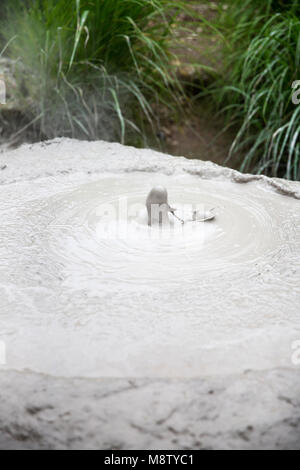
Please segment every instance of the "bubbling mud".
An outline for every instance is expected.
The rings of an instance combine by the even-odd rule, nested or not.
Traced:
[[[291,365],[291,343],[300,337],[299,294],[300,214],[298,200],[277,193],[256,183],[239,184],[223,179],[200,179],[197,175],[130,172],[115,174],[99,174],[87,180],[86,176],[41,178],[33,183],[27,181],[1,189],[0,200],[2,207],[0,288],[1,298],[1,337],[7,345],[7,368],[26,369],[62,376],[193,376],[224,373]],[[182,224],[175,219],[168,227],[148,227],[143,210],[146,196],[153,185],[164,185],[168,190],[170,203],[182,217],[186,208],[215,208],[216,218],[210,222]]]
[[[289,214],[295,216],[292,203],[288,215],[284,198],[280,198],[282,203],[282,212],[278,211],[280,204],[273,205],[274,194],[266,191],[257,194],[257,187],[241,187],[230,182],[202,181],[200,185],[196,178],[189,176],[178,178],[167,178],[160,175],[154,179],[158,181],[164,180],[168,187],[172,200],[177,209],[176,213],[184,218],[185,211],[192,207],[216,207],[217,215],[216,219],[207,223],[188,223],[184,225],[170,216],[171,226],[151,227],[147,225],[146,213],[141,216],[140,211],[144,204],[148,176],[136,175],[129,177],[119,175],[117,185],[114,177],[80,187],[74,191],[49,201],[46,212],[50,213],[55,205],[63,209],[55,214],[55,219],[49,226],[55,230],[50,240],[51,250],[56,258],[64,260],[66,267],[73,260],[68,275],[74,283],[77,275],[81,279],[82,265],[98,279],[120,283],[142,284],[149,287],[164,282],[165,286],[200,281],[208,273],[228,272],[233,269],[244,270],[256,263],[265,262],[274,256],[277,260],[282,247],[284,221]]]

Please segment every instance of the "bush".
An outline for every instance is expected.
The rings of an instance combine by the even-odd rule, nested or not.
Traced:
[[[179,11],[184,7],[180,2],[164,0],[54,0],[17,0],[7,3],[5,17],[0,24],[2,47],[7,43],[6,56],[17,61],[15,94],[21,108],[30,118],[40,136],[44,138],[67,136],[90,139],[119,140],[123,143],[134,136],[144,135],[141,129],[145,118],[155,129],[155,117],[151,106],[152,102],[162,103],[177,109],[180,86],[170,66],[169,42],[172,36],[171,32]]]
[[[271,1],[262,2],[255,0],[233,0],[224,11],[224,4],[229,2],[221,2],[223,7],[219,19],[219,27],[225,36],[224,59],[226,72],[213,87],[212,94],[219,107],[226,114],[230,126],[237,126],[238,131],[230,152],[229,159],[236,153],[244,155],[241,165],[241,171],[250,171],[300,180],[300,145],[299,141],[300,123],[300,106],[295,106],[292,102],[292,83],[300,77],[300,23],[299,19],[300,7],[298,1],[291,2]]]

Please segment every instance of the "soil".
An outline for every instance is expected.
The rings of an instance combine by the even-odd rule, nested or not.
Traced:
[[[161,125],[159,136],[161,143],[161,150],[169,154],[194,159],[208,160],[237,169],[239,165],[240,155],[236,155],[227,160],[231,146],[236,134],[234,129],[228,130],[223,119],[212,111],[213,107],[207,100],[194,99],[198,94],[211,84],[215,75],[222,72],[222,61],[221,44],[217,35],[206,22],[214,21],[218,11],[218,2],[209,2],[201,4],[192,0],[186,2],[200,15],[204,18],[202,22],[188,15],[182,15],[182,22],[189,25],[189,31],[175,31],[174,35],[177,44],[172,51],[178,56],[175,62],[176,72],[191,102],[183,104],[183,108],[188,109],[182,119],[172,119],[167,111],[157,110],[160,117]]]
[[[209,160],[220,165],[225,165],[237,169],[238,167],[238,157],[236,156],[227,161],[231,145],[234,138],[234,133],[228,130],[224,132],[224,122],[210,111],[205,103],[199,103],[181,122],[173,121],[167,116],[161,118],[161,130],[159,134],[161,145],[160,151],[176,156],[182,156],[193,159]]]

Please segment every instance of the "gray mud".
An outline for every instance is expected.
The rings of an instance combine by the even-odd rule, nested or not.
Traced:
[[[300,184],[261,176],[247,175],[207,162],[172,157],[155,152],[102,142],[81,142],[68,139],[57,139],[50,142],[23,146],[18,149],[0,154],[1,263],[0,268],[0,341],[6,345],[6,365],[1,366],[0,447],[38,448],[299,448],[299,396],[300,380],[297,347],[300,336],[299,300],[300,296],[300,257],[299,212]],[[177,228],[153,238],[154,232],[139,222],[138,212],[132,210],[143,206],[148,190],[157,183],[168,187],[170,202],[176,206],[196,204],[203,208],[216,207],[217,218],[209,223]],[[129,213],[120,211],[120,196],[130,207]]]

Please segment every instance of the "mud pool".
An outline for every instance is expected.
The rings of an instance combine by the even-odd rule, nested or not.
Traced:
[[[300,338],[299,300],[300,296],[300,234],[299,185],[278,180],[272,183],[266,178],[241,176],[236,172],[209,163],[190,161],[112,144],[57,140],[52,143],[27,146],[0,156],[7,168],[0,173],[1,240],[0,293],[0,339],[6,343],[7,364],[4,369],[25,370],[63,377],[195,377],[292,366],[292,343]],[[217,218],[212,222],[186,226],[176,225],[174,230],[155,230],[138,222],[138,209],[143,206],[149,188],[158,184],[168,187],[170,203],[179,208],[195,204],[205,207],[216,207]]]

